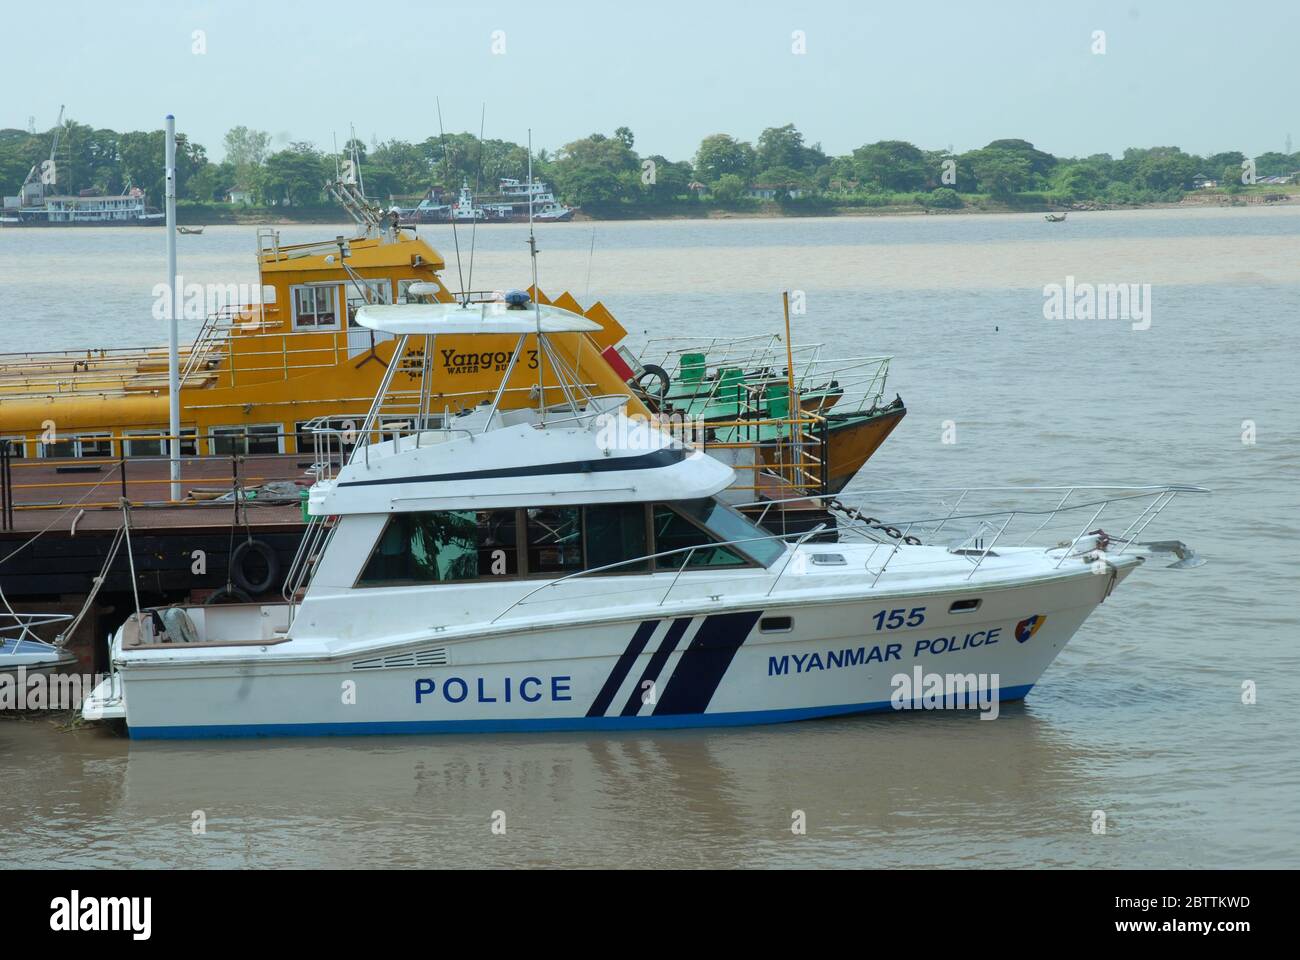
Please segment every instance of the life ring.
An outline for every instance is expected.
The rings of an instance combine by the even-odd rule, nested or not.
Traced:
[[[214,592],[204,601],[204,605],[218,605],[226,603],[252,603],[252,598],[243,591],[232,585],[228,584]]]
[[[250,538],[241,543],[235,550],[231,558],[231,578],[234,584],[249,595],[256,596],[267,592],[275,582],[280,568],[279,560],[274,550],[263,541]],[[249,557],[255,554],[261,557],[266,569],[264,578],[254,581],[246,568]]]

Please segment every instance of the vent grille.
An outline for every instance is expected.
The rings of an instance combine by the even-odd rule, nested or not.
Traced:
[[[446,648],[432,648],[427,650],[385,657],[378,657],[355,661],[351,665],[353,670],[361,670],[442,666],[447,665],[448,659]]]

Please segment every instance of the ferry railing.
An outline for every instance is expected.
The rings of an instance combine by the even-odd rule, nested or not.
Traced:
[[[966,579],[971,579],[1013,521],[1018,518],[1046,516],[1050,520],[1088,508],[1152,499],[1161,504],[1156,511],[1148,503],[1139,514],[1141,525],[1132,522],[1123,535],[1110,538],[1111,543],[1120,543],[1116,556],[1136,543],[1136,537],[1181,493],[1209,494],[1210,490],[1193,485],[1110,486],[1102,485],[942,488],[908,488],[880,491],[875,494],[968,494],[976,492],[1027,494],[1049,493],[1055,495],[1065,491],[1123,491],[1116,494],[1071,505],[1037,509],[1030,507],[947,515],[837,524],[836,531],[882,547],[891,547],[885,561],[873,571],[869,555],[865,572],[874,575],[870,587],[876,588],[893,558],[910,547],[911,531],[954,521],[971,521],[992,527],[994,518],[1002,521],[993,540],[975,549],[964,546],[975,537],[974,533],[947,548],[950,553],[961,556],[974,552],[973,566]],[[575,572],[541,583],[509,604],[488,622],[495,623],[539,594],[578,579],[631,566],[641,566],[664,557],[687,555],[658,605],[663,606],[689,564],[690,558],[701,549],[780,541],[787,543],[796,536],[795,551],[786,551],[782,567],[773,580],[780,580],[798,548],[826,528],[821,525],[802,534],[774,534],[714,542],[652,553]],[[1069,557],[1100,513],[1100,508],[1071,541],[1062,541],[1044,548],[1045,552],[1064,550],[1056,566]],[[1176,553],[1181,544],[1160,544]],[[891,536],[884,528],[892,528],[899,536]],[[710,567],[697,567],[695,571],[706,571]],[[740,507],[756,506],[760,501]]]
[[[748,365],[732,364],[727,366],[743,371],[743,380],[724,382],[721,367],[710,362],[705,377],[684,383],[695,389],[689,394],[667,394],[667,402],[675,411],[682,407],[687,414],[709,417],[708,413],[739,401],[731,392],[746,393],[752,397],[747,416],[761,416],[772,399],[766,395],[769,388],[793,385],[801,405],[806,411],[821,413],[863,413],[881,407],[886,390],[890,357],[861,357],[822,359],[816,356],[796,361],[793,376],[786,373],[787,361],[783,354],[777,357],[761,357]]]
[[[636,357],[639,363],[653,363],[663,367],[669,374],[680,375],[682,359],[687,354],[704,353],[709,367],[734,364],[754,357],[772,353],[782,342],[780,334],[759,334],[742,337],[660,337],[647,339]]]
[[[195,341],[181,349],[181,379],[184,386],[204,377],[214,379],[219,386],[234,387],[254,376],[270,374],[282,380],[309,370],[332,368],[371,349],[369,342],[363,351],[349,338],[354,328],[339,328],[283,330],[274,305],[231,307],[206,316]],[[127,392],[166,385],[166,352],[157,348],[122,348],[116,351],[69,351],[52,353],[46,359],[30,353],[0,358],[0,401],[53,394]]]
[[[196,508],[230,506],[233,497],[242,505],[270,502],[257,499],[260,489],[268,484],[291,482],[301,487],[315,465],[298,460],[306,453],[281,452],[289,438],[301,438],[300,433],[244,433],[201,438],[227,448],[209,453],[183,453],[180,460],[182,484],[190,487],[190,494],[180,502],[169,499],[169,456],[125,454],[126,444],[144,442],[166,445],[172,438],[166,434],[108,434],[60,440],[65,443],[77,439],[94,441],[108,450],[123,450],[123,454],[30,457],[14,456],[15,443],[0,439],[0,529],[14,530],[16,513],[120,508],[123,502],[131,506]],[[257,452],[256,443],[275,441],[278,451]],[[99,475],[94,479],[63,479],[92,472]],[[186,445],[198,442],[192,433],[181,437]],[[274,505],[287,506],[294,502],[277,496]]]

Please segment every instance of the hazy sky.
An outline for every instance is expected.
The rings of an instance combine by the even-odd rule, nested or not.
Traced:
[[[31,7],[32,32],[5,45],[0,61],[0,127],[51,127],[62,102],[73,120],[120,130],[158,128],[166,112],[219,159],[224,131],[238,123],[272,132],[275,146],[308,139],[327,149],[346,138],[349,121],[363,138],[420,140],[438,131],[435,97],[440,97],[447,131],[478,130],[480,107],[486,102],[486,135],[523,142],[532,126],[534,145],[552,150],[575,138],[625,125],[635,131],[637,152],[689,159],[703,136],[723,131],[752,141],[764,127],[791,123],[833,155],[879,139],[907,139],[922,147],[968,149],[998,138],[1022,137],[1057,155],[1117,154],[1128,146],[1178,145],[1191,152],[1283,150],[1289,132],[1299,141],[1300,5],[1292,0],[1260,6],[1214,2],[1059,2],[743,2],[481,0],[477,2],[221,0],[77,1]],[[11,40],[22,16],[13,7],[0,28]],[[1095,30],[1105,30],[1105,55],[1092,53]],[[195,30],[205,31],[206,53],[193,53]],[[792,53],[794,31],[804,32],[806,53]],[[494,31],[504,31],[504,54],[493,53]]]

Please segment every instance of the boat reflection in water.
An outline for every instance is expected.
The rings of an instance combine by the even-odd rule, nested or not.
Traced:
[[[68,786],[58,832],[20,819],[14,823],[6,862],[16,866],[395,867],[619,864],[646,867],[758,866],[818,863],[829,866],[953,865],[956,850],[999,845],[1003,863],[1065,861],[1100,865],[1113,857],[1122,836],[1100,846],[1085,824],[1095,804],[1093,771],[1126,761],[1125,749],[1074,741],[1027,706],[1007,705],[998,723],[982,723],[972,714],[916,714],[725,730],[635,732],[255,741],[142,742],[117,739],[91,731],[61,736],[60,752],[35,765]],[[805,812],[809,834],[792,835],[792,814]],[[491,831],[495,811],[505,813],[505,838]],[[195,813],[203,813],[203,835],[192,835]]]

